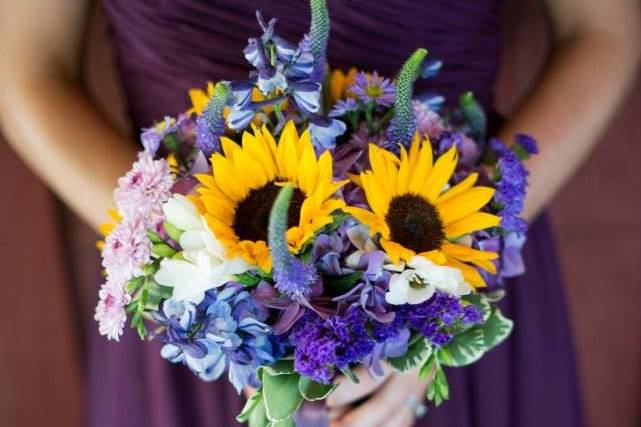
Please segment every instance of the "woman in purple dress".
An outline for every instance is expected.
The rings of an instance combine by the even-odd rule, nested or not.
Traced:
[[[529,272],[508,285],[505,313],[517,321],[512,337],[475,366],[449,372],[453,399],[418,422],[419,426],[523,426],[583,426],[579,388],[564,298],[550,233],[544,217],[539,214],[590,151],[630,81],[639,52],[638,4],[627,0],[547,0],[547,5],[555,30],[557,50],[534,92],[497,133],[508,141],[516,130],[533,134],[540,142],[542,154],[533,162],[527,216],[534,220],[524,252]],[[20,154],[69,205],[94,226],[100,223],[111,202],[111,188],[133,160],[136,146],[113,130],[85,95],[80,80],[81,43],[87,14],[86,6],[76,0],[49,0],[40,2],[14,2],[3,4],[3,16],[12,18],[3,23],[0,44],[3,56],[0,115],[9,139]],[[214,79],[245,77],[249,69],[241,53],[248,38],[258,32],[253,13],[259,8],[266,17],[279,17],[279,33],[294,40],[306,32],[309,12],[306,1],[216,0],[203,1],[187,0],[158,1],[104,0],[103,5],[112,30],[133,130],[187,108],[186,90]],[[445,63],[442,74],[417,89],[437,91],[452,100],[465,90],[473,90],[486,109],[491,110],[500,49],[500,0],[457,1],[430,0],[419,2],[401,1],[327,0],[333,25],[328,57],[332,66],[344,69],[354,66],[392,76],[412,50],[422,45]],[[109,343],[93,332],[88,341],[87,425],[94,427],[129,426],[231,426],[242,402],[225,381],[204,384],[182,366],[175,366],[160,358],[158,346],[140,343],[134,333],[126,334],[120,344]],[[331,402],[335,426],[406,427],[415,423],[409,401],[426,387],[414,378],[394,374],[378,383],[339,388]]]

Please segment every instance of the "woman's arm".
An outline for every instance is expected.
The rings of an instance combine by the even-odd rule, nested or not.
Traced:
[[[531,186],[526,206],[526,216],[531,219],[549,203],[557,192],[570,178],[590,152],[630,86],[641,53],[640,8],[637,0],[546,0],[554,32],[554,52],[547,67],[535,89],[501,131],[500,138],[509,142],[518,131],[532,134],[539,142],[541,153],[528,162],[531,173]],[[395,380],[401,374],[392,374],[377,383],[366,382],[356,385],[344,381],[327,402],[333,416],[332,427],[410,427],[414,422],[409,409],[403,403],[412,395],[424,389],[415,375],[405,376],[402,381]],[[352,409],[348,406],[373,390],[374,394],[364,403]]]
[[[44,1],[3,1],[0,6],[0,126],[9,143],[29,166],[76,212],[88,223],[96,228],[106,217],[106,210],[112,206],[112,191],[118,177],[128,169],[135,158],[135,146],[113,128],[89,99],[82,85],[81,70],[82,49],[90,2],[75,0],[48,0]]]
[[[533,135],[539,143],[540,153],[527,163],[531,172],[528,196],[524,215],[530,220],[549,204],[555,195],[573,175],[595,146],[621,101],[626,95],[637,74],[637,64],[641,55],[641,12],[638,0],[545,0],[553,28],[554,51],[550,62],[536,87],[502,129],[500,136],[504,141],[510,141],[515,133],[521,132]]]

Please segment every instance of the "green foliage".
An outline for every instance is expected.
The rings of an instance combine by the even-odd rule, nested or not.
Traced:
[[[402,372],[407,372],[422,367],[430,357],[432,353],[432,347],[424,337],[420,336],[409,345],[406,355],[396,358],[388,358],[387,361],[392,367]]]
[[[472,304],[482,313],[483,317],[483,322],[487,321],[491,313],[492,308],[489,302],[484,294],[476,292],[478,293],[472,293],[462,297],[463,300]]]
[[[362,277],[363,274],[362,271],[357,271],[341,276],[323,276],[323,285],[326,292],[330,295],[340,295],[346,293],[358,283]]]
[[[161,258],[170,258],[175,255],[177,251],[166,243],[157,243],[152,245],[151,251],[154,256]]]
[[[412,137],[415,125],[415,120],[412,108],[412,101],[413,87],[414,83],[420,74],[421,65],[427,54],[427,49],[419,48],[407,59],[399,73],[396,85],[396,98],[394,106],[395,121],[396,123],[392,131],[392,141],[398,143],[409,143]]]
[[[164,221],[163,226],[164,229],[168,236],[173,240],[177,242],[179,242],[180,238],[183,233],[183,231],[179,229],[174,225],[168,221]]]
[[[468,91],[461,95],[459,102],[461,110],[469,128],[468,132],[472,138],[479,142],[484,140],[485,138],[487,123],[487,119],[484,110],[478,103],[474,97],[473,93]]]
[[[322,400],[326,398],[337,386],[333,384],[327,385],[319,383],[305,376],[301,376],[299,380],[299,391],[305,400],[310,401]]]
[[[439,406],[445,401],[449,399],[449,385],[445,374],[440,364],[436,355],[432,355],[421,371],[421,376],[427,378],[432,374],[432,378],[429,383],[427,393],[427,399],[432,402],[437,406]]]
[[[267,416],[271,422],[284,421],[291,417],[301,404],[304,399],[299,390],[299,382],[300,376],[297,374],[288,374],[284,373],[275,375],[271,375],[267,370],[263,370],[263,391]]]
[[[513,322],[502,315],[497,307],[492,307],[491,312],[484,324],[477,325],[460,334],[456,335],[452,341],[441,349],[438,353],[440,362],[447,366],[459,367],[468,365],[473,363],[480,359],[485,353],[499,344],[509,336],[513,326]]]

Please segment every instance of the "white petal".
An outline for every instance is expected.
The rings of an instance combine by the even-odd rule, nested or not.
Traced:
[[[202,228],[202,223],[199,212],[193,204],[184,196],[179,194],[175,194],[162,206],[167,220],[181,230],[192,230]]]

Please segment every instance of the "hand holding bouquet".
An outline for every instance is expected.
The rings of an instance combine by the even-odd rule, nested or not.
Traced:
[[[175,118],[169,117],[142,132],[143,152],[115,189],[114,223],[105,226],[101,247],[106,277],[95,314],[102,334],[117,341],[128,318],[142,338],[162,341],[161,357],[183,364],[206,382],[227,374],[236,389],[257,388],[237,419],[253,426],[294,426],[294,414],[304,401],[323,400],[333,391],[338,374],[358,382],[353,369],[361,366],[372,376],[381,375],[383,360],[396,369],[431,379],[426,397],[437,404],[450,397],[443,366],[463,366],[474,362],[509,335],[513,323],[502,316],[495,303],[502,295],[501,279],[523,273],[520,251],[527,227],[520,215],[525,195],[527,172],[521,162],[537,150],[533,138],[519,134],[511,147],[485,137],[486,118],[470,92],[461,96],[458,108],[445,109],[441,96],[413,96],[414,81],[437,74],[441,62],[426,59],[427,51],[419,48],[402,67],[394,80],[374,72],[330,71],[325,60],[330,18],[323,0],[311,0],[312,21],[309,33],[296,45],[277,36],[274,19],[267,22],[257,13],[262,35],[251,39],[243,54],[254,69],[247,81],[221,81],[190,93],[194,107]]]

